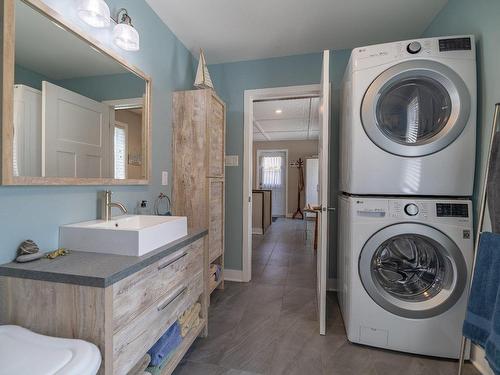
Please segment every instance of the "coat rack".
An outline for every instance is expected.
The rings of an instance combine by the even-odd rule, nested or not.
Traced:
[[[468,287],[469,289],[469,296],[471,290],[473,277],[476,264],[476,260],[480,236],[483,230],[484,218],[487,201],[487,186],[489,175],[489,168],[491,159],[491,155],[494,138],[499,126],[500,118],[500,103],[496,103],[490,138],[488,153],[486,164],[486,169],[482,184],[479,220],[475,238],[473,266],[471,272],[471,280]],[[466,347],[468,339],[464,336],[462,336],[461,350],[459,364],[458,375],[462,375],[464,364]]]
[[[304,164],[303,159],[299,158],[297,163],[298,173],[299,173],[298,184],[297,209],[293,215],[292,219],[295,219],[300,216],[301,219],[304,219],[304,215],[301,208],[301,193],[304,189],[304,177],[303,168]]]

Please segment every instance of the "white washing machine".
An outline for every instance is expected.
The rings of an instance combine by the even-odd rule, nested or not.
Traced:
[[[411,198],[371,198],[351,196],[340,196],[339,268],[339,300],[348,338],[350,342],[411,353],[449,358],[459,358],[460,353],[462,325],[465,315],[467,300],[467,286],[473,259],[472,206],[469,200],[448,200]]]
[[[475,44],[473,35],[413,40],[383,44],[353,49],[344,78],[342,100],[340,168],[340,191],[352,194],[444,196],[456,196],[465,197],[472,196],[475,164],[476,128],[476,69]]]

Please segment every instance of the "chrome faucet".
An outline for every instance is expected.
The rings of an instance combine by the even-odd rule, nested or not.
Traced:
[[[108,190],[107,190],[103,192],[103,196],[101,202],[101,216],[100,218],[105,221],[108,221],[112,219],[112,215],[111,213],[112,207],[116,207],[120,209],[123,213],[123,214],[127,214],[127,210],[124,205],[118,202],[111,202],[112,191]]]

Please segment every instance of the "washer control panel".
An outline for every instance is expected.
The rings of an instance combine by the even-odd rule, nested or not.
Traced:
[[[464,200],[447,200],[427,199],[423,198],[419,199],[389,198],[391,199],[377,198],[353,197],[353,207],[355,216],[360,220],[387,220],[390,222],[396,221],[398,222],[413,221],[433,223],[447,223],[455,225],[467,226],[471,224],[472,209],[472,205],[470,201]]]

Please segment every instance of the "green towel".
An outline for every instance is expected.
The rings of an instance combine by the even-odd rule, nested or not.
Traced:
[[[146,368],[146,371],[150,373],[152,375],[161,375],[164,368],[167,365],[176,349],[174,349],[166,356],[165,357],[162,363],[156,366],[150,366]]]

